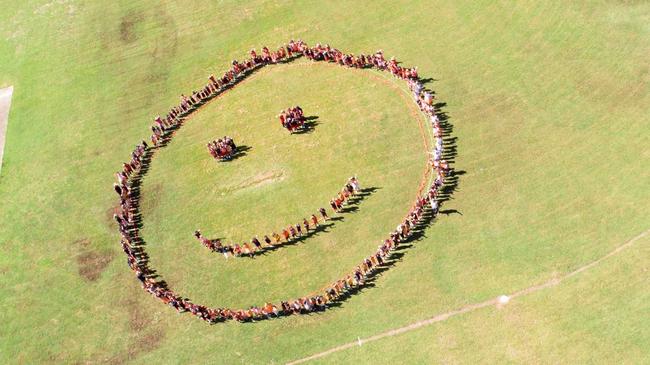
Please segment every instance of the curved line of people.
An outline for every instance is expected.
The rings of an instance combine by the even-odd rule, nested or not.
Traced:
[[[144,140],[135,147],[130,159],[117,174],[118,183],[114,184],[114,189],[120,197],[120,211],[113,216],[120,230],[122,248],[127,256],[127,262],[146,291],[178,311],[187,311],[204,320],[213,323],[231,319],[242,321],[256,320],[300,313],[308,313],[325,309],[328,304],[341,299],[346,293],[364,285],[377,268],[387,263],[393,250],[412,235],[414,227],[421,223],[425,207],[429,203],[435,217],[439,207],[438,193],[449,170],[448,166],[441,158],[443,150],[442,131],[432,102],[433,95],[428,95],[418,77],[417,68],[402,68],[395,59],[386,60],[381,50],[373,54],[356,56],[352,54],[345,54],[329,45],[309,47],[304,41],[292,41],[274,52],[263,46],[261,56],[252,50],[249,58],[243,62],[233,61],[229,70],[220,78],[210,75],[208,84],[200,90],[192,92],[189,96],[181,95],[180,103],[170,109],[165,117],[156,116],[152,130],[151,142],[155,148],[164,138],[171,137],[171,130],[182,123],[183,118],[203,102],[233,86],[250,71],[258,67],[283,61],[290,58],[304,56],[310,60],[331,62],[350,67],[371,68],[387,71],[393,75],[408,82],[416,102],[422,111],[430,117],[436,141],[431,165],[436,177],[425,196],[419,195],[406,217],[372,255],[363,260],[352,272],[314,294],[288,301],[282,301],[279,306],[272,303],[266,303],[261,307],[253,306],[247,309],[212,308],[194,303],[170,290],[161,282],[155,280],[139,245],[139,230],[135,220],[138,210],[131,187],[135,175],[143,173],[141,169],[145,155],[151,149]]]
[[[294,241],[313,232],[317,229],[321,222],[327,221],[329,217],[325,208],[319,208],[320,219],[316,214],[311,214],[309,219],[303,217],[303,221],[287,227],[281,230],[282,236],[274,231],[270,236],[265,234],[261,241],[256,235],[251,239],[250,244],[247,242],[231,244],[223,244],[220,239],[209,239],[202,235],[201,230],[196,230],[194,233],[195,238],[200,241],[202,245],[209,249],[213,252],[223,254],[225,258],[247,256],[251,258],[256,254]],[[346,183],[337,196],[331,200],[333,209],[335,213],[341,212],[342,207],[352,197],[360,191],[360,185],[358,179],[354,175]],[[333,202],[337,202],[335,206]]]

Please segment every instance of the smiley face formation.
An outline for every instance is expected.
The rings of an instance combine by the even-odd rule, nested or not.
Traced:
[[[120,231],[122,248],[127,257],[128,264],[145,290],[179,312],[188,312],[209,323],[215,323],[231,320],[246,322],[325,310],[333,304],[343,300],[363,286],[376,274],[378,268],[389,266],[395,249],[410,240],[414,229],[427,225],[438,213],[446,178],[454,171],[443,158],[443,137],[448,129],[446,118],[435,109],[433,92],[425,88],[415,68],[402,67],[395,58],[385,59],[382,51],[359,55],[347,54],[327,45],[308,46],[304,41],[292,41],[274,51],[264,46],[259,54],[254,50],[250,50],[250,57],[241,62],[233,61],[229,69],[221,77],[209,76],[207,84],[187,96],[182,94],[179,104],[172,107],[164,117],[157,116],[151,128],[152,134],[148,141],[142,140],[135,148],[127,162],[118,173],[114,189],[121,201],[120,210],[114,216]],[[265,303],[244,309],[228,308],[213,308],[193,303],[168,287],[148,265],[148,259],[140,233],[139,187],[153,155],[160,149],[165,147],[190,114],[208,101],[234,87],[253,71],[268,65],[290,62],[303,56],[314,62],[328,62],[348,68],[373,69],[388,72],[396,78],[406,82],[419,109],[428,117],[433,133],[430,164],[414,202],[402,221],[378,244],[378,248],[350,271],[317,292],[275,303]],[[332,215],[343,214],[347,205],[356,204],[368,193],[360,187],[363,177],[349,177],[342,190],[329,202],[330,209],[320,208],[318,212],[310,212],[296,223],[280,229],[281,235],[276,232],[253,237],[250,243],[223,244],[220,240],[206,238],[199,230],[195,231],[195,238],[212,251],[228,257],[251,257],[260,252],[274,250],[282,245],[305,239]],[[225,137],[208,144],[208,149],[213,158],[222,161],[230,159],[237,149],[233,140]],[[279,115],[282,126],[293,133],[303,127],[305,120],[302,109],[293,106]],[[281,128],[273,122],[269,127]]]

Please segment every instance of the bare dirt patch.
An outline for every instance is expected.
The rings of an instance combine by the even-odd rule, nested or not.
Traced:
[[[82,238],[75,241],[74,241],[73,245],[78,246],[85,248],[89,247],[90,245],[90,240],[87,238]]]
[[[163,186],[161,183],[157,183],[151,185],[142,196],[140,209],[145,215],[150,213],[155,210],[158,206],[160,199],[161,193],[162,195]]]
[[[234,191],[241,190],[249,188],[257,187],[272,183],[284,179],[284,171],[269,171],[265,172],[259,173],[252,177],[236,185],[227,188],[228,191]]]
[[[114,254],[111,252],[102,252],[92,249],[90,240],[83,238],[74,242],[74,246],[80,246],[81,252],[77,257],[78,272],[81,277],[88,281],[93,282],[99,279],[102,273],[114,258]]]
[[[129,328],[134,332],[140,332],[150,325],[151,321],[151,317],[149,314],[142,310],[141,306],[132,298],[129,298],[125,303],[124,307],[128,310],[129,318]]]
[[[161,343],[165,336],[163,331],[159,329],[155,329],[151,331],[138,337],[134,342],[135,347],[139,349],[138,354],[149,352],[155,350]]]
[[[105,222],[108,228],[112,230],[116,229],[117,226],[115,221],[113,217],[114,214],[118,214],[121,210],[120,202],[116,202],[113,206],[107,209],[105,213]]]
[[[106,363],[118,365],[126,363],[134,360],[141,355],[154,350],[159,347],[165,336],[165,332],[161,329],[155,327],[153,317],[150,313],[146,312],[135,296],[140,295],[134,288],[130,293],[127,299],[123,303],[122,307],[128,312],[129,321],[128,325],[132,335],[130,339],[127,351],[115,355],[106,360]]]
[[[165,337],[163,330],[155,329],[146,333],[138,334],[129,344],[128,350],[124,353],[120,353],[102,362],[113,365],[120,365],[135,360],[141,355],[154,350],[159,347],[162,341]]]
[[[120,22],[119,29],[120,36],[120,40],[125,43],[131,43],[135,41],[139,38],[137,34],[135,29],[137,24],[141,22],[144,18],[141,13],[130,13],[124,16],[123,16]]]

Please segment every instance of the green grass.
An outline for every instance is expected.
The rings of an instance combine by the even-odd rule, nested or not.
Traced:
[[[280,363],[304,356],[543,281],[593,261],[650,226],[649,72],[650,6],[643,2],[367,2],[252,2],[155,4],[127,1],[97,3],[26,1],[4,4],[0,17],[0,87],[15,85],[0,183],[0,321],[0,358],[5,363]],[[187,315],[178,315],[142,291],[124,261],[109,211],[115,203],[112,174],[144,135],[153,117],[176,102],[178,95],[202,84],[210,72],[222,72],[231,59],[244,57],[250,47],[276,46],[291,38],[328,43],[353,54],[381,49],[435,79],[430,85],[446,104],[459,143],[455,167],[465,171],[453,200],[444,207],[463,213],[442,216],[393,268],[376,280],[376,285],[326,313],[243,325],[237,323],[209,326]],[[419,133],[400,90],[370,76],[377,73],[350,71],[326,65],[296,66],[292,64],[267,68],[196,114],[169,146],[156,156],[144,183],[145,236],[153,264],[177,291],[211,305],[241,305],[289,297],[320,288],[368,252],[404,212],[418,183],[423,161]],[[526,297],[501,310],[485,309],[415,332],[327,358],[324,362],[557,362],[643,363],[648,357],[647,286],[647,239],[626,253],[555,288]],[[190,235],[198,226],[211,236],[241,239],[278,227],[323,204],[354,171],[380,189],[328,233],[252,261],[228,260],[207,253]],[[312,135],[286,136],[273,117],[281,108],[297,103],[321,118]],[[225,133],[252,147],[248,155],[229,164],[211,164],[204,143]],[[95,282],[79,276],[79,261],[91,257],[112,259]],[[246,181],[266,172],[282,177],[270,183],[237,190]]]
[[[556,287],[538,292],[526,297],[519,298],[500,308],[489,307],[399,336],[383,339],[331,355],[313,363],[330,364],[353,363],[357,364],[400,363],[406,353],[410,354],[412,363],[477,363],[486,361],[500,363],[565,363],[568,359],[576,363],[646,363],[648,358],[647,347],[650,337],[647,328],[647,314],[650,309],[650,291],[647,284],[647,270],[650,238],[647,236],[635,246],[592,269],[570,279]],[[402,351],[385,351],[386,348],[396,348]]]

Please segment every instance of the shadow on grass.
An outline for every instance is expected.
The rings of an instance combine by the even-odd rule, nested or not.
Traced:
[[[248,153],[252,148],[252,147],[245,145],[237,145],[235,153],[232,156],[229,161],[232,161],[238,159],[238,158],[246,156]]]
[[[304,134],[308,134],[312,133],[315,129],[316,126],[320,124],[318,121],[318,116],[310,116],[305,118],[305,121],[302,127],[296,131],[291,134],[299,135]]]

